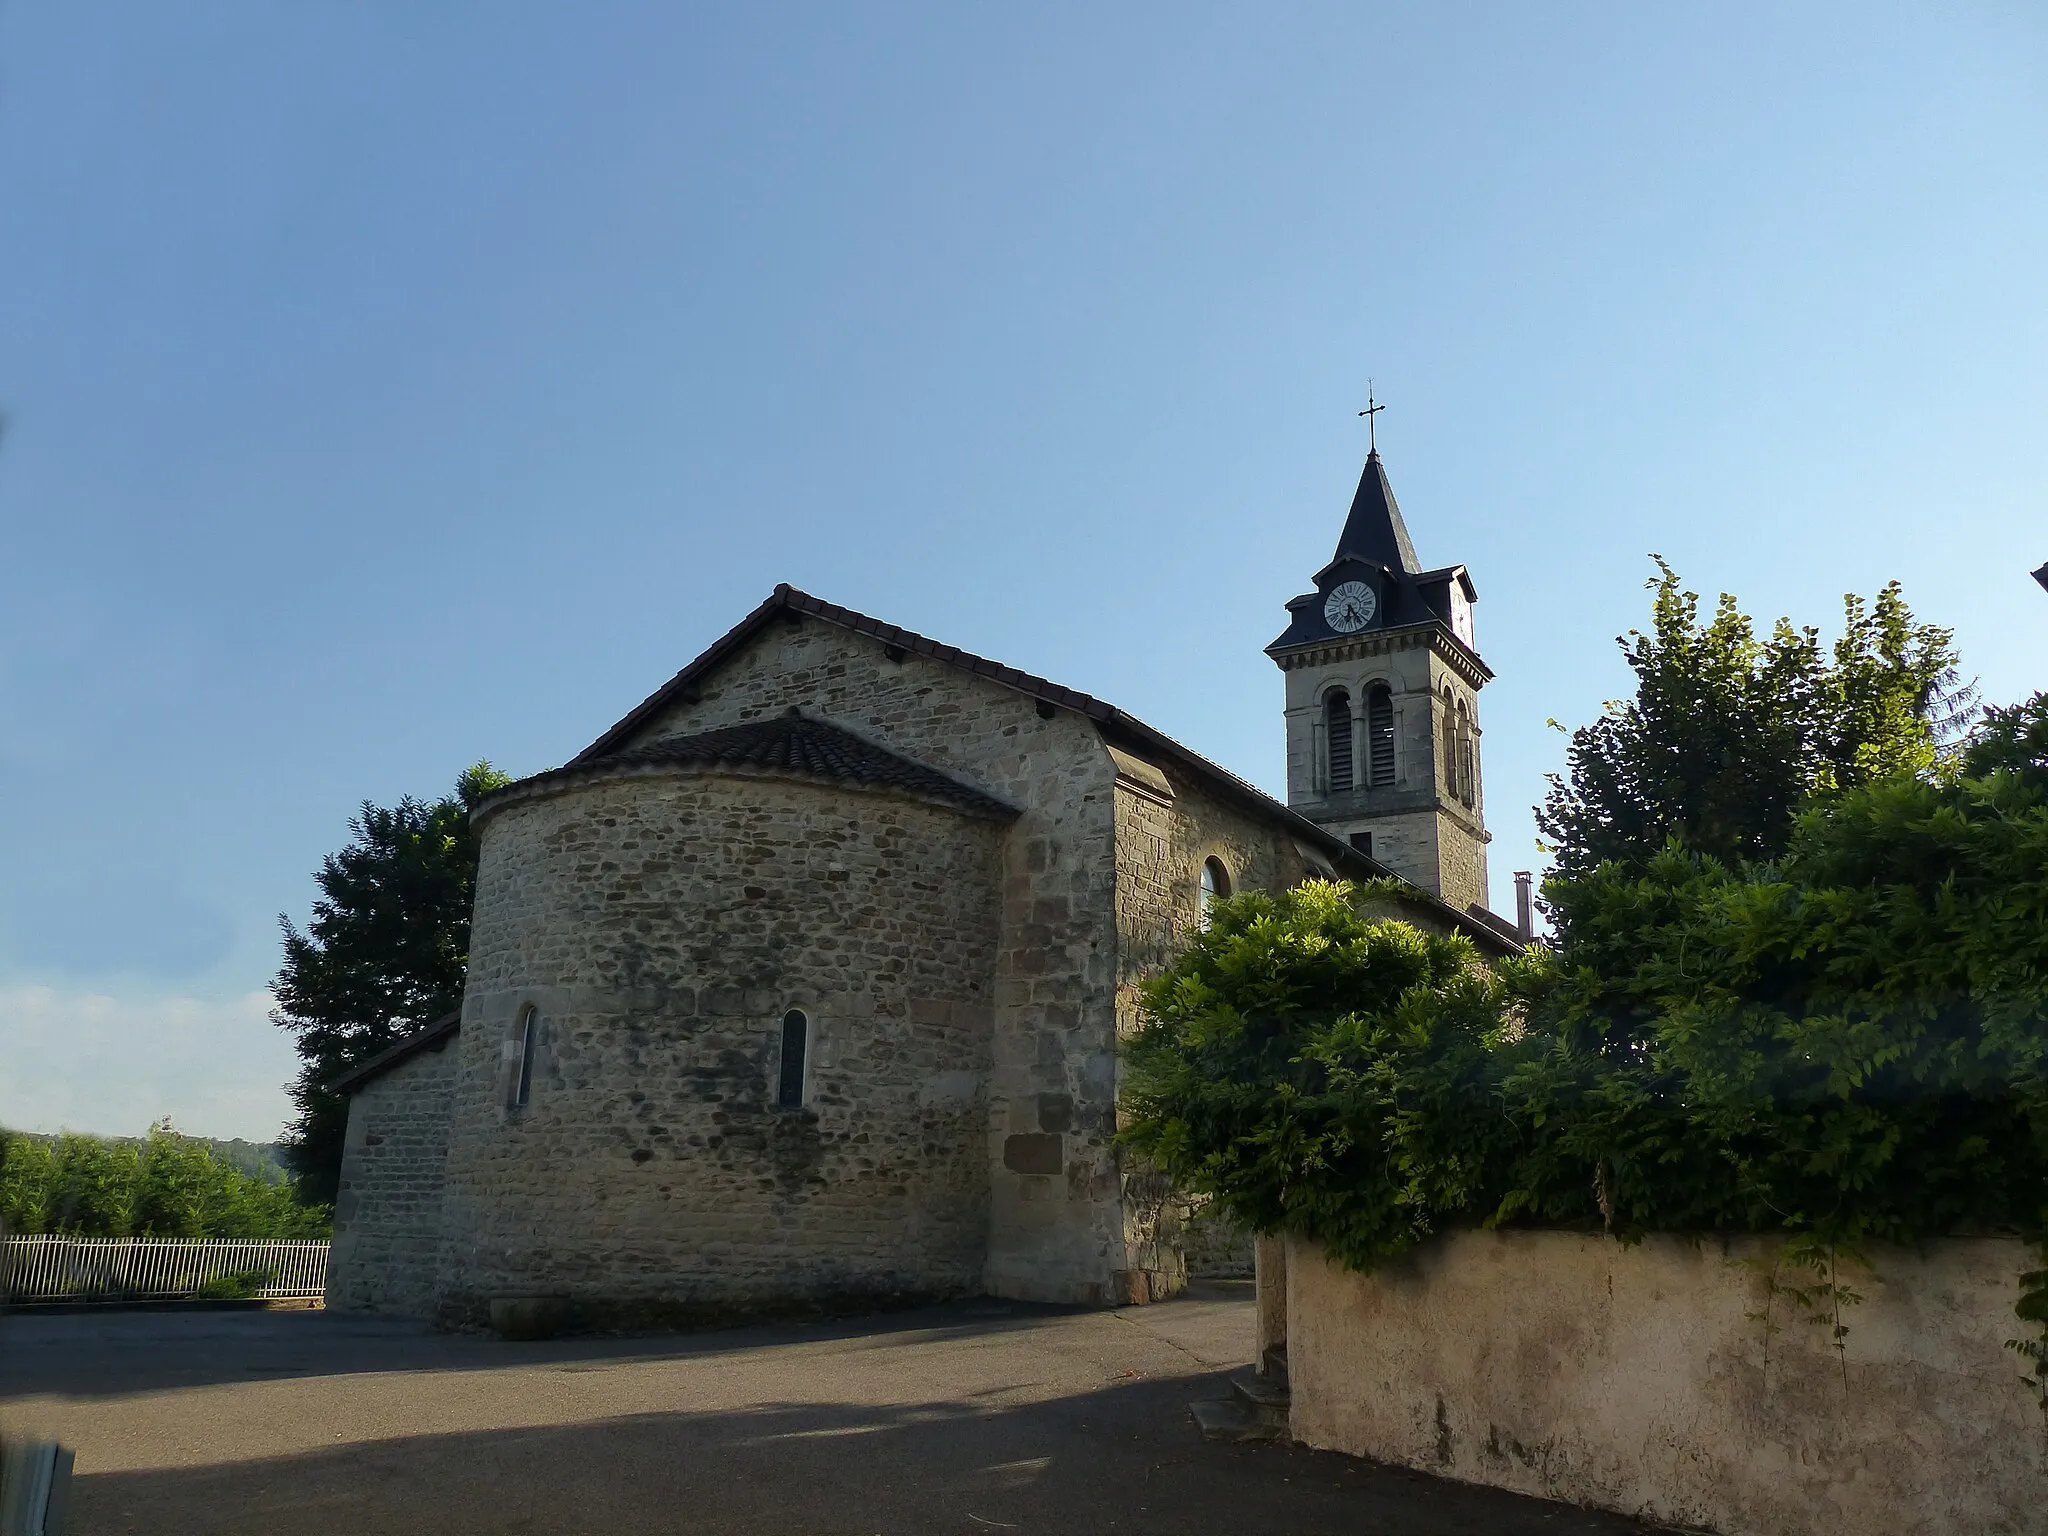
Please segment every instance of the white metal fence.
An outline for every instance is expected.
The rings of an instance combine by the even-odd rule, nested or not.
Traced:
[[[330,1244],[326,1241],[125,1239],[78,1239],[50,1236],[8,1237],[0,1247],[0,1299],[16,1301],[70,1301],[172,1299],[209,1295],[228,1297],[309,1298],[324,1294]]]

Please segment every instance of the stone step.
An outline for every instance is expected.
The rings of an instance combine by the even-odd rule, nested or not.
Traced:
[[[1281,1344],[1268,1347],[1258,1368],[1260,1375],[1278,1381],[1284,1388],[1289,1383],[1287,1346]]]
[[[1285,1381],[1248,1371],[1233,1374],[1230,1384],[1235,1398],[1255,1420],[1283,1431],[1287,1428],[1291,1396]]]
[[[1282,1428],[1257,1418],[1239,1399],[1196,1400],[1188,1405],[1190,1413],[1204,1439],[1225,1443],[1245,1443],[1275,1440],[1282,1436]]]

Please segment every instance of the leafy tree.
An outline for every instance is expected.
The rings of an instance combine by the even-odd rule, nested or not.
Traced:
[[[283,915],[284,961],[272,988],[279,1005],[272,1020],[295,1033],[304,1065],[291,1091],[299,1112],[282,1145],[305,1199],[330,1204],[337,1192],[347,1101],[327,1088],[336,1077],[459,1006],[467,957],[478,849],[468,813],[485,796],[512,781],[483,761],[462,773],[453,795],[427,804],[407,797],[389,809],[365,802],[350,824],[351,842],[324,860],[316,879],[321,892],[304,933]]]
[[[1250,893],[1219,903],[1174,967],[1143,986],[1144,1026],[1128,1047],[1121,1140],[1146,1154],[1186,1192],[1208,1195],[1233,1218],[1257,1230],[1299,1232],[1360,1266],[1414,1246],[1446,1212],[1460,1213],[1485,1196],[1486,1181],[1515,1144],[1515,1127],[1497,1113],[1465,1113],[1485,1102],[1509,1015],[1509,984],[1483,966],[1472,943],[1373,916],[1382,894],[1377,888],[1314,882],[1280,894]]]
[[[1710,622],[1700,622],[1698,594],[1682,591],[1678,575],[1659,558],[1650,634],[1635,631],[1618,642],[1638,681],[1635,698],[1611,704],[1601,719],[1572,733],[1567,778],[1554,777],[1537,821],[1562,873],[1577,876],[1610,859],[1639,868],[1672,840],[1731,866],[1784,853],[1798,809],[1815,792],[1853,788],[1899,772],[1926,771],[1969,718],[1972,691],[1957,685],[1951,632],[1915,622],[1896,582],[1868,603],[1853,594],[1845,599],[1845,630],[1828,657],[1813,629],[1796,629],[1782,618],[1766,638],[1724,593]]]
[[[1614,862],[1552,884],[1567,936],[1561,952],[1536,949],[1486,975],[1457,943],[1369,917],[1365,894],[1334,885],[1222,902],[1174,967],[1144,987],[1145,1024],[1130,1046],[1123,1136],[1190,1192],[1211,1195],[1253,1226],[1308,1235],[1360,1268],[1404,1251],[1441,1226],[1525,1222],[1606,1229],[1625,1239],[1650,1231],[1772,1232],[1846,1252],[1870,1241],[1914,1243],[1959,1230],[2048,1234],[2048,795],[2048,756],[2038,751],[1987,776],[1940,779],[1908,773],[1817,800],[1800,815],[1782,861],[1737,869],[1673,845],[1636,870]]]
[[[2048,692],[2040,692],[2019,706],[1989,708],[1961,754],[1960,767],[1963,776],[1987,777],[2001,771],[2010,772],[2026,784],[2048,791]]]
[[[1598,1215],[1615,1230],[1785,1230],[1852,1247],[1869,1238],[1912,1242],[1962,1228],[2048,1232],[2048,805],[2041,787],[2013,771],[1941,782],[1907,773],[1815,803],[1799,816],[1784,859],[1741,872],[1673,846],[1636,872],[1614,863],[1549,885],[1568,938],[1533,1002],[1547,1042],[1543,1055],[1503,1078],[1502,1093],[1539,1133],[1503,1207],[1561,1221]]]
[[[1440,1223],[1534,1221],[1615,1231],[1778,1231],[1851,1248],[1868,1240],[1914,1242],[1959,1229],[2048,1234],[2048,694],[1992,713],[1952,773],[1905,772],[1813,799],[1797,816],[1780,860],[1736,868],[1673,843],[1637,868],[1615,861],[1550,882],[1565,940],[1482,973],[1468,947],[1371,917],[1372,890],[1325,885],[1222,902],[1173,968],[1144,987],[1145,1024],[1130,1046],[1124,1134],[1191,1192],[1211,1194],[1260,1229],[1301,1231],[1362,1266],[1403,1250]]]

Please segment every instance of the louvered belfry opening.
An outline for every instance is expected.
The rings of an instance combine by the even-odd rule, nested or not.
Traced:
[[[1346,691],[1337,690],[1329,694],[1325,703],[1325,727],[1329,772],[1329,789],[1333,792],[1349,791],[1354,785],[1353,730],[1350,700]]]
[[[1374,686],[1368,693],[1367,721],[1369,749],[1369,784],[1375,788],[1392,786],[1395,780],[1394,717],[1392,697],[1388,687]]]

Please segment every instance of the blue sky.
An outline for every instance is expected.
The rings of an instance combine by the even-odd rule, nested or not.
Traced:
[[[13,4],[0,14],[0,1090],[0,1123],[132,1133],[164,1112],[199,1133],[269,1137],[288,1113],[289,1039],[264,1021],[280,911],[304,919],[315,868],[360,800],[440,793],[478,756],[519,774],[561,763],[783,581],[1108,698],[1266,786],[1281,789],[1281,677],[1261,652],[1332,547],[1363,457],[1366,378],[1386,403],[1380,445],[1424,561],[1473,569],[1480,647],[1499,676],[1482,701],[1495,906],[1535,858],[1530,807],[1562,753],[1546,718],[1579,724],[1627,687],[1612,639],[1644,616],[1652,550],[1701,590],[1831,628],[1843,593],[1901,578],[1921,615],[1951,625],[1991,700],[2048,684],[2048,598],[2024,574],[2048,557],[2048,14],[2034,4],[1609,6],[407,5],[297,1],[186,6]]]

